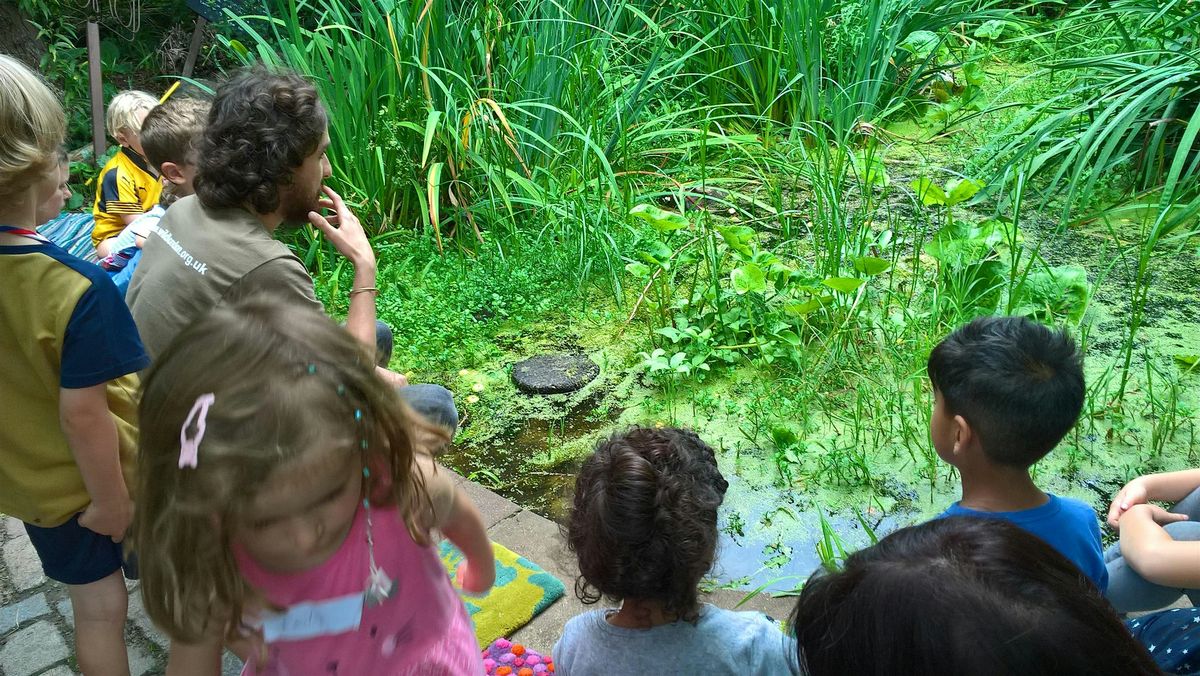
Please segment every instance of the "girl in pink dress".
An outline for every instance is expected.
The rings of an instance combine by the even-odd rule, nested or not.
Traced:
[[[172,638],[168,675],[219,674],[222,647],[227,644],[247,661],[243,674],[307,675],[483,674],[482,662],[468,615],[431,542],[436,528],[467,555],[457,577],[465,591],[485,593],[494,581],[494,558],[479,512],[424,450],[447,440],[446,432],[419,419],[374,373],[374,364],[351,335],[317,312],[259,301],[216,310],[180,334],[154,365],[145,382],[142,400],[138,505],[134,529],[145,606],[152,620]]]

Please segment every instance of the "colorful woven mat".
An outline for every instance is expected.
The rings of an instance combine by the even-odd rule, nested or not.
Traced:
[[[462,596],[472,620],[480,649],[487,647],[497,638],[510,635],[517,629],[526,624],[565,593],[564,586],[558,579],[535,564],[499,544],[493,542],[496,570],[496,583],[487,595],[482,597]],[[442,541],[439,552],[443,562],[453,578],[458,565],[464,558],[461,552],[447,541]]]

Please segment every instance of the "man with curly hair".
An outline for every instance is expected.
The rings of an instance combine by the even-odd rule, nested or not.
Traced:
[[[156,358],[181,330],[214,308],[268,293],[284,302],[323,308],[314,293],[312,280],[300,259],[274,236],[277,230],[310,224],[317,228],[354,267],[346,327],[374,355],[376,348],[376,258],[361,223],[336,192],[322,183],[330,177],[328,117],[315,88],[295,72],[257,67],[238,72],[217,89],[198,149],[194,196],[185,197],[170,207],[143,246],[142,260],[130,284],[127,300],[148,352]],[[402,392],[417,411],[452,429],[458,424],[451,393],[438,386],[424,385],[403,388]],[[403,376],[380,366],[379,375],[397,386],[408,385]]]

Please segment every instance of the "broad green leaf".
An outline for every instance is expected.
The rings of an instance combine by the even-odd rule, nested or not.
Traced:
[[[963,64],[962,70],[964,79],[968,85],[983,86],[986,82],[986,75],[981,64],[974,61]]]
[[[1085,268],[1075,265],[1050,267],[1030,272],[1014,292],[1015,300],[1012,313],[1048,322],[1063,318],[1073,322],[1081,320],[1086,310],[1090,296],[1090,289]]]
[[[799,437],[793,430],[785,426],[782,425],[771,428],[771,437],[776,446],[780,448],[784,448],[795,445],[799,442]]]
[[[822,284],[840,293],[852,293],[864,284],[865,280],[857,278],[837,277],[832,277],[822,280]]]
[[[1003,33],[1007,25],[1005,21],[992,19],[984,22],[974,31],[974,37],[981,39],[994,40],[999,39]]]
[[[801,339],[795,331],[786,328],[785,330],[777,331],[772,334],[773,335],[781,340],[794,347],[798,347],[801,343]]]
[[[785,304],[782,309],[785,313],[795,316],[801,316],[809,314],[819,309],[832,300],[833,296],[825,296],[802,302],[794,302]]]
[[[937,49],[941,41],[937,34],[930,31],[918,30],[909,34],[898,46],[911,52],[918,58],[925,59]]]
[[[961,221],[955,221],[942,228],[924,247],[925,252],[946,266],[957,267],[981,261],[994,253],[997,246],[1004,244],[1019,245],[1022,240],[1019,232],[1011,222],[999,219],[988,219],[974,225]]]
[[[635,277],[642,279],[648,279],[653,272],[650,267],[643,263],[635,262],[630,262],[625,267],[626,271]]]
[[[927,206],[943,206],[947,204],[947,197],[942,188],[938,186],[929,177],[923,177],[915,180],[910,184],[918,199]]]
[[[853,265],[855,270],[865,275],[872,276],[879,274],[889,269],[891,265],[889,261],[875,257],[869,256],[864,256],[853,259]]]
[[[668,232],[687,228],[691,223],[683,216],[674,212],[670,212],[648,204],[639,204],[632,208],[629,213],[634,216],[648,223],[659,232]]]
[[[945,203],[949,206],[957,205],[969,199],[979,192],[984,186],[983,182],[973,179],[956,179],[946,183],[945,194],[946,192]]]
[[[754,229],[748,226],[732,225],[726,225],[722,226],[716,226],[716,229],[728,246],[742,254],[748,256],[752,255],[752,251],[748,245],[753,239],[756,233]]]
[[[767,289],[765,274],[761,267],[752,262],[734,269],[731,273],[731,284],[735,292],[739,295],[751,292],[761,293]]]
[[[1190,354],[1192,355],[1183,354],[1174,356],[1175,360],[1188,367],[1193,368],[1200,364],[1200,355]]]
[[[645,244],[645,248],[637,253],[638,258],[650,265],[668,268],[672,251],[670,247],[660,240],[654,240]]]

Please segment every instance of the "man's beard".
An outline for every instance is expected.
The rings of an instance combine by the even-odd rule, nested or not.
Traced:
[[[294,184],[280,188],[280,201],[283,208],[283,218],[281,226],[285,228],[297,228],[310,223],[308,214],[313,211],[319,211],[319,195],[320,185],[314,190],[309,190]]]

